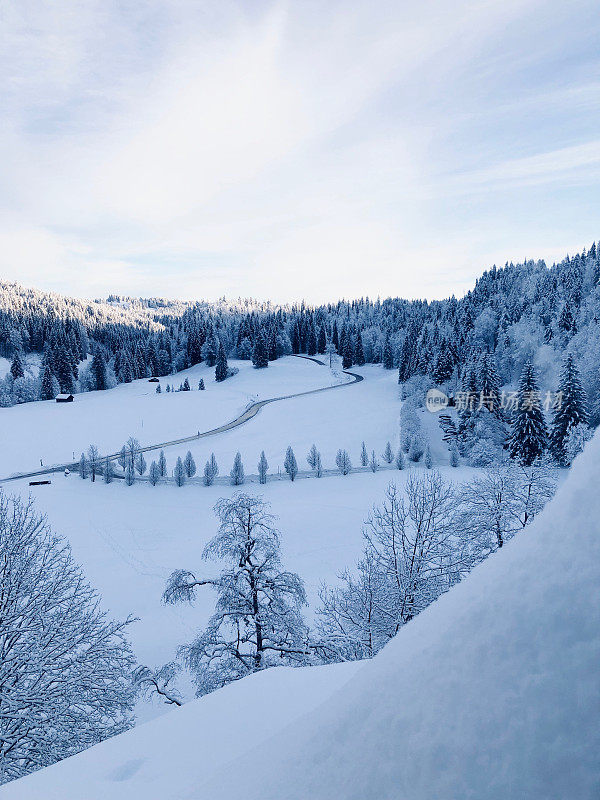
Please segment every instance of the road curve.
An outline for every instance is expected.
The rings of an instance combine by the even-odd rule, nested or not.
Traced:
[[[310,390],[298,393],[274,397],[258,401],[250,405],[238,416],[229,422],[210,430],[189,436],[141,447],[140,451],[144,453],[182,444],[217,435],[241,426],[256,416],[263,407],[269,404],[295,398],[345,387],[362,381],[364,376],[344,370],[344,374],[349,376],[353,379],[342,383]],[[69,462],[26,473],[20,473],[0,479],[0,483],[4,483],[25,478],[34,478],[63,471],[67,469],[73,470],[77,468],[79,462]],[[313,357],[298,355],[293,356],[311,361],[321,366],[326,366],[325,362]],[[103,457],[115,460],[119,457],[120,451]]]

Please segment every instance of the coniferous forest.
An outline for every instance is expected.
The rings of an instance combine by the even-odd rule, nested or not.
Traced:
[[[318,357],[335,348],[345,369],[366,363],[381,363],[384,369],[397,369],[400,384],[421,375],[447,390],[489,395],[504,386],[517,387],[529,362],[535,391],[558,389],[561,362],[570,354],[571,371],[588,398],[588,421],[595,427],[600,421],[600,253],[595,245],[550,267],[538,260],[487,270],[464,297],[437,301],[364,298],[313,307],[304,304],[280,306],[248,300],[209,302],[182,302],[111,297],[87,302],[0,282],[0,354],[11,361],[10,370],[0,384],[0,405],[4,407],[39,399],[52,399],[60,392],[102,390],[143,377],[165,376],[201,362],[216,368],[218,381],[228,378],[227,358],[248,359],[259,369],[283,355],[300,353]]]

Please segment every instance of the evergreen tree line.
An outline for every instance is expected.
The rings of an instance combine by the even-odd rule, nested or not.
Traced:
[[[137,479],[147,475],[146,479],[154,486],[163,481],[173,480],[180,487],[197,474],[197,466],[190,450],[184,458],[177,457],[173,469],[169,470],[165,453],[162,449],[157,460],[152,460],[149,467],[138,439],[130,437],[116,459],[112,456],[102,456],[95,445],[90,445],[86,452],[82,452],[76,469],[81,479],[102,479],[104,483],[112,483],[117,475],[128,485],[133,485]],[[375,473],[383,464],[401,470],[405,468],[405,458],[400,447],[396,452],[389,441],[379,456],[374,449],[369,453],[363,441],[360,456],[360,468],[353,467],[350,455],[346,449],[339,449],[334,460],[339,474],[345,475],[368,468]],[[323,478],[324,469],[320,452],[314,443],[305,457],[313,477]],[[236,452],[229,476],[231,486],[242,486],[247,478],[240,452]],[[205,464],[201,479],[205,486],[212,486],[220,472],[214,452]],[[299,467],[293,448],[288,445],[283,466],[288,478],[293,482],[299,474]],[[257,475],[260,484],[266,484],[269,476],[269,465],[263,449],[257,464]],[[430,451],[427,446],[425,462],[428,469],[433,466]],[[122,471],[115,473],[115,461]],[[419,462],[420,458],[411,456],[410,460]]]
[[[568,352],[573,356],[590,402],[589,421],[595,427],[600,421],[600,253],[595,245],[548,268],[543,261],[530,261],[487,270],[464,297],[432,302],[366,298],[313,307],[304,304],[276,306],[247,300],[234,303],[172,303],[168,301],[116,298],[88,303],[25,289],[14,284],[0,283],[0,354],[11,359],[11,369],[0,385],[0,404],[5,405],[37,399],[49,399],[58,392],[100,390],[139,378],[168,375],[202,362],[215,369],[216,380],[224,380],[230,375],[227,358],[250,359],[256,368],[266,368],[271,361],[291,353],[318,357],[334,351],[340,354],[344,368],[379,362],[385,369],[397,369],[400,383],[420,374],[453,391],[459,389],[467,367],[485,355],[490,356],[503,386],[517,381],[527,361],[532,360],[544,385],[555,378],[554,367]],[[31,353],[40,354],[39,374],[28,374],[27,361]]]

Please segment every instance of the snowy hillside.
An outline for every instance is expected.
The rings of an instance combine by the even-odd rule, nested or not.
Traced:
[[[289,671],[280,669],[257,674],[0,790],[1,800],[94,800],[106,797],[133,800],[169,800],[242,797],[251,800],[409,799],[562,800],[591,800],[600,790],[597,754],[600,748],[598,664],[600,660],[600,502],[597,491],[600,476],[600,438],[596,435],[549,506],[527,530],[480,566],[464,581],[413,620],[373,661]]]

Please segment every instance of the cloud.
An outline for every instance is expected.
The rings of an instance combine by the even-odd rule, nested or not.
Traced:
[[[488,261],[540,246],[585,245],[591,235],[592,197],[597,190],[598,145],[588,117],[598,100],[592,67],[598,63],[593,24],[578,40],[578,62],[570,66],[556,60],[576,27],[577,10],[586,11],[593,4],[576,0],[567,22],[559,4],[536,0],[427,2],[238,3],[147,0],[146,4],[13,0],[5,6],[0,99],[3,105],[0,216],[0,268],[5,276],[84,295],[117,292],[215,297],[226,294],[318,299],[361,294],[437,295],[463,289]],[[519,220],[520,203],[551,184],[554,202],[546,198],[536,219]],[[577,219],[565,213],[573,184],[579,188]],[[544,48],[531,46],[542,28]]]

